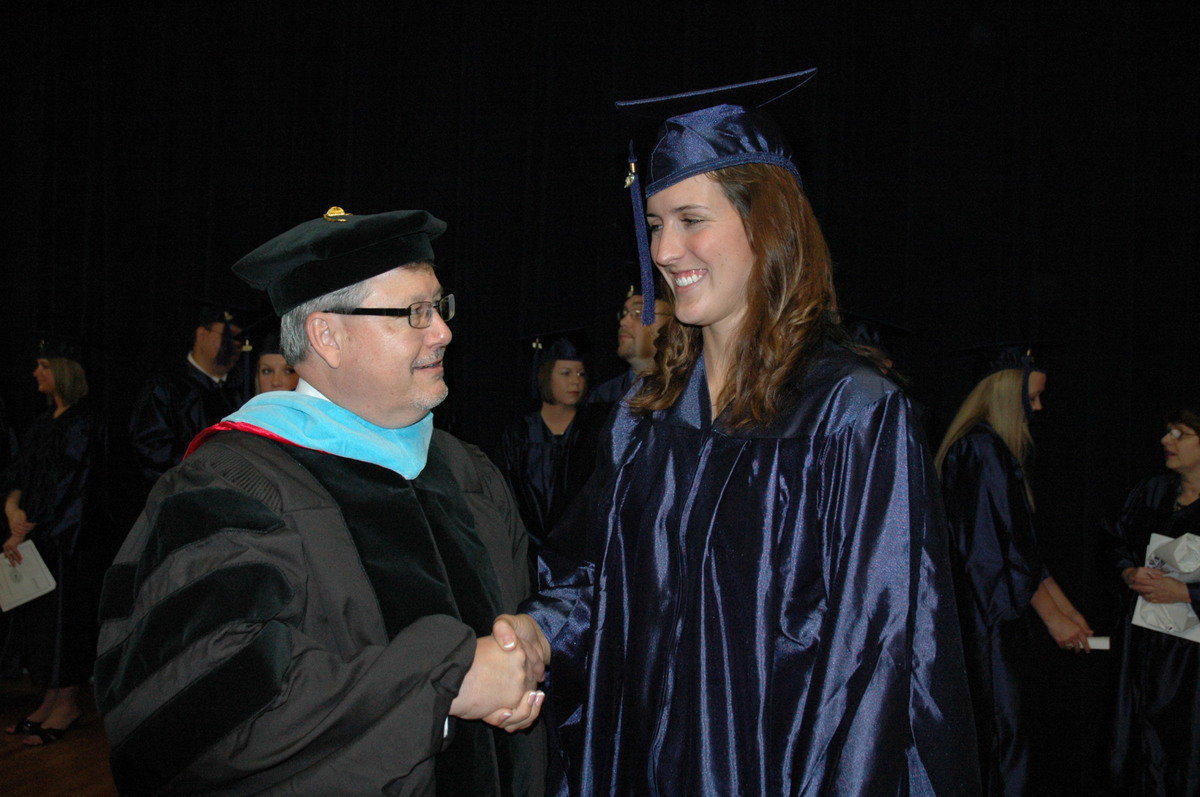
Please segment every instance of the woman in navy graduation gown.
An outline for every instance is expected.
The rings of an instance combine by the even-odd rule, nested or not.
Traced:
[[[42,704],[6,732],[24,737],[25,745],[47,744],[61,739],[83,712],[78,699],[79,688],[90,677],[98,631],[95,615],[101,577],[107,562],[100,554],[105,549],[107,527],[100,476],[106,453],[105,424],[86,399],[88,387],[75,345],[53,340],[42,346],[34,373],[39,391],[46,395],[50,407],[24,435],[19,455],[10,467],[2,484],[9,535],[3,545],[4,569],[23,560],[19,545],[31,540],[58,584],[54,590],[12,610],[10,633],[3,646],[19,658],[34,685],[45,690]]]
[[[653,308],[649,256],[673,292],[676,310],[639,392],[615,410],[586,493],[559,527],[587,528],[590,565],[570,569],[548,554],[542,562],[542,592],[526,605],[553,645],[550,686],[568,786],[575,793],[745,794],[974,793],[977,779],[944,529],[931,461],[906,396],[874,366],[838,342],[829,255],[786,144],[772,121],[760,112],[708,97],[705,108],[667,120],[652,159],[645,211],[650,233],[642,293]],[[808,73],[783,78],[803,83]]]
[[[498,464],[516,498],[522,520],[530,536],[529,556],[534,561],[556,520],[583,485],[594,458],[594,444],[602,419],[603,408],[585,406],[583,401],[587,391],[587,376],[581,346],[565,334],[547,340],[535,359],[537,392],[542,404],[539,409],[514,420],[502,433],[497,456]],[[540,339],[534,345],[542,346]]]
[[[985,375],[963,403],[945,435],[936,459],[941,474],[952,543],[952,560],[978,744],[984,794],[1023,794],[1037,791],[1031,780],[1031,740],[1039,706],[1030,691],[1039,679],[1035,639],[1044,627],[1063,650],[1087,651],[1088,624],[1063,593],[1043,563],[1034,531],[1032,496],[1025,468],[1033,446],[1027,424],[1032,412],[1039,410],[1047,377],[1024,347],[1001,347],[994,352]]]
[[[1123,794],[1200,794],[1200,643],[1131,624],[1138,595],[1153,604],[1188,604],[1200,614],[1200,583],[1186,584],[1144,565],[1151,533],[1176,538],[1186,533],[1200,535],[1200,401],[1168,414],[1168,429],[1161,441],[1168,473],[1146,479],[1131,491],[1113,528],[1114,563],[1126,587],[1123,617],[1114,638],[1120,668],[1112,759],[1113,788]]]

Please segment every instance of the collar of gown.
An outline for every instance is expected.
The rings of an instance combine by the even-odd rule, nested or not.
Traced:
[[[294,391],[273,391],[257,395],[235,412],[225,418],[226,422],[247,424],[261,428],[295,444],[340,456],[379,465],[395,472],[408,479],[415,479],[425,467],[433,429],[432,412],[410,426],[394,429],[376,426],[330,400],[302,379]]]
[[[898,390],[893,383],[840,344],[828,340],[818,343],[819,348],[805,362],[801,370],[785,388],[783,409],[775,420],[764,426],[741,430],[729,429],[726,410],[713,422],[703,352],[698,358],[679,399],[671,408],[654,412],[653,417],[674,426],[686,427],[738,439],[783,439],[805,437],[840,428],[868,404]]]

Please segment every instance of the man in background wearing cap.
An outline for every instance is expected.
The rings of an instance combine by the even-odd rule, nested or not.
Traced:
[[[231,309],[203,303],[198,312],[190,349],[186,357],[150,377],[144,385],[134,405],[130,421],[130,441],[139,471],[145,480],[147,489],[170,468],[181,461],[188,446],[197,434],[239,407],[242,400],[242,388],[234,369],[242,348],[242,326]]]
[[[111,745],[113,775],[121,791],[282,791],[309,793],[425,792],[482,794],[541,793],[545,754],[540,727],[521,734],[538,716],[543,695],[535,689],[550,653],[544,641],[519,641],[507,616],[528,591],[525,534],[502,478],[481,452],[432,427],[431,411],[447,394],[442,365],[455,303],[437,281],[430,242],[446,225],[421,210],[354,216],[335,209],[266,243],[234,265],[239,276],[268,291],[281,321],[282,350],[302,378],[295,392],[264,392],[196,440],[187,459],[161,479],[106,579],[95,687]]]
[[[671,316],[670,305],[661,299],[655,300],[655,318],[652,324],[643,326],[641,317],[643,310],[644,300],[642,294],[632,293],[632,289],[618,315],[618,344],[617,355],[629,365],[629,369],[624,373],[605,382],[593,390],[586,399],[588,403],[614,404],[626,394],[639,373],[645,372],[652,365],[656,351],[655,339],[659,331]]]

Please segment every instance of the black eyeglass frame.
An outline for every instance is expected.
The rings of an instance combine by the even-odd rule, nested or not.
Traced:
[[[448,322],[456,315],[455,298],[453,294],[449,294],[438,300],[416,302],[405,308],[357,308],[349,310],[337,310],[329,311],[337,314],[397,317],[407,317],[409,325],[416,329],[426,329],[432,324],[432,313],[435,309],[444,322]],[[423,307],[429,307],[429,322],[419,327],[413,319],[423,312]]]
[[[642,309],[623,309],[616,311],[618,322],[622,321],[626,316],[633,315],[640,317],[643,311]],[[671,313],[655,311],[654,315],[657,317],[662,316],[669,318],[673,318],[675,316]]]

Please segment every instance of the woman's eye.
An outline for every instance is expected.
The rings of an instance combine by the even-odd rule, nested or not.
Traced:
[[[662,226],[661,223],[655,222],[647,222],[647,230],[650,235],[653,235],[661,231]]]

